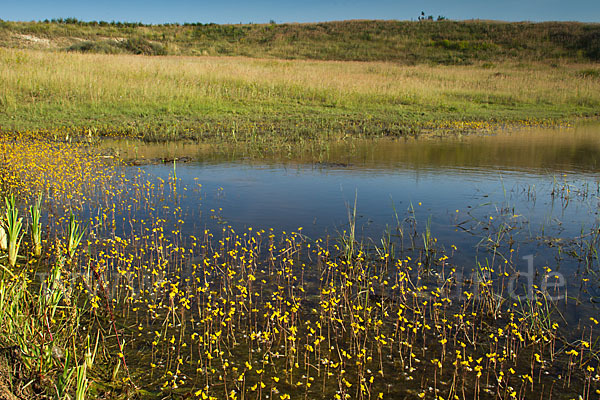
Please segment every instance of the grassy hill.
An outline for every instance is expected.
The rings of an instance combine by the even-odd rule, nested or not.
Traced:
[[[293,59],[377,61],[390,61],[409,65],[423,63],[461,65],[483,62],[498,62],[508,60],[579,62],[600,61],[600,24],[588,24],[571,22],[511,23],[488,21],[375,21],[360,20],[301,24],[241,24],[237,25],[197,24],[184,24],[146,25],[135,23],[105,22],[84,22],[69,18],[65,20],[41,22],[18,22],[0,21],[0,47],[29,48],[90,53],[165,55],[222,55]]]
[[[288,141],[361,135],[376,136],[400,136],[427,131],[474,131],[508,125],[559,124],[583,117],[600,115],[600,24],[560,23],[510,23],[479,21],[354,21],[302,24],[230,25],[200,24],[148,26],[129,23],[80,22],[72,19],[53,22],[0,22],[0,131],[73,129],[78,132],[90,129],[106,134],[142,136],[147,139],[188,138],[233,141],[262,138]]]

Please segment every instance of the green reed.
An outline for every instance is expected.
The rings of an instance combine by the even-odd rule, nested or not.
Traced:
[[[41,206],[42,198],[40,194],[34,203],[30,206],[31,226],[31,235],[33,248],[33,252],[35,257],[40,257],[42,250],[42,241],[41,236],[42,232],[41,215]]]
[[[16,207],[14,194],[5,198],[6,211],[5,212],[5,218],[3,222],[7,238],[8,263],[10,267],[15,267],[17,260],[19,250],[23,236],[22,229],[23,228],[22,219],[18,215],[18,208]]]
[[[81,225],[75,218],[74,214],[70,212],[69,220],[69,224],[67,234],[67,247],[66,249],[69,260],[71,260],[75,254],[76,251],[82,240],[85,229],[82,229]]]

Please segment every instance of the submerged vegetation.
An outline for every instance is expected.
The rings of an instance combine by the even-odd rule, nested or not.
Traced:
[[[410,211],[393,236],[388,231],[379,244],[369,244],[356,234],[356,204],[349,212],[349,224],[339,238],[308,238],[299,227],[291,233],[252,226],[240,232],[224,224],[217,231],[196,227],[182,201],[192,192],[203,192],[202,184],[184,185],[175,171],[166,180],[98,153],[96,146],[48,138],[2,136],[0,143],[3,173],[0,177],[1,192],[18,195],[7,200],[5,223],[24,217],[15,265],[3,257],[0,284],[0,358],[2,395],[26,397],[182,398],[369,399],[388,398],[463,399],[594,398],[600,393],[597,318],[587,313],[575,322],[564,315],[557,272],[546,266],[542,286],[524,286],[513,280],[519,255],[511,240],[515,222],[514,210],[502,210],[474,224],[489,232],[482,242],[491,256],[470,270],[454,263],[455,244],[439,243],[429,222],[422,227]],[[587,259],[588,281],[599,269],[596,235],[582,236],[580,256]],[[557,181],[551,195],[564,202],[579,194]],[[31,216],[17,213],[33,203]]]

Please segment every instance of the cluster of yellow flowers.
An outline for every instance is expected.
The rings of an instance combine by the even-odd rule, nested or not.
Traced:
[[[27,199],[44,192],[49,208],[57,217],[47,223],[47,229],[59,233],[65,229],[60,207],[67,207],[87,221],[86,241],[73,263],[94,271],[107,288],[107,293],[99,293],[90,279],[78,286],[89,298],[88,306],[91,315],[102,313],[104,299],[118,320],[124,345],[115,347],[114,356],[128,360],[132,381],[150,391],[192,395],[200,399],[243,398],[297,399],[302,398],[369,399],[412,397],[438,399],[486,398],[523,399],[550,393],[555,386],[570,395],[597,393],[600,386],[595,344],[598,320],[591,318],[581,332],[588,338],[562,345],[559,324],[551,320],[540,299],[527,304],[500,302],[493,294],[491,281],[472,283],[467,296],[457,296],[453,290],[461,283],[447,255],[439,255],[432,265],[445,265],[445,272],[433,274],[419,261],[409,257],[395,258],[385,251],[374,255],[357,249],[349,254],[343,246],[322,238],[312,241],[302,234],[302,228],[289,232],[251,228],[237,233],[230,225],[215,233],[205,229],[186,236],[186,217],[180,203],[187,190],[202,190],[183,187],[174,175],[165,180],[102,157],[87,145],[43,139],[4,137],[0,141],[4,173],[0,177],[1,188]]]

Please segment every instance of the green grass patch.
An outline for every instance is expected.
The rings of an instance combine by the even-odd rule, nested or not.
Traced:
[[[575,118],[597,116],[600,102],[600,82],[595,64],[481,63],[473,65],[421,65],[411,66],[380,62],[343,62],[261,59],[230,57],[150,57],[122,54],[81,54],[82,50],[65,54],[27,50],[0,49],[0,127],[6,131],[41,130],[65,127],[98,129],[107,134],[126,133],[139,137],[194,137],[198,139],[220,137],[235,140],[245,137],[265,136],[286,141],[313,138],[354,136],[400,136],[438,128],[450,130],[452,126],[483,127],[492,129],[494,125],[542,123],[560,123]],[[140,41],[140,51],[156,51]]]

